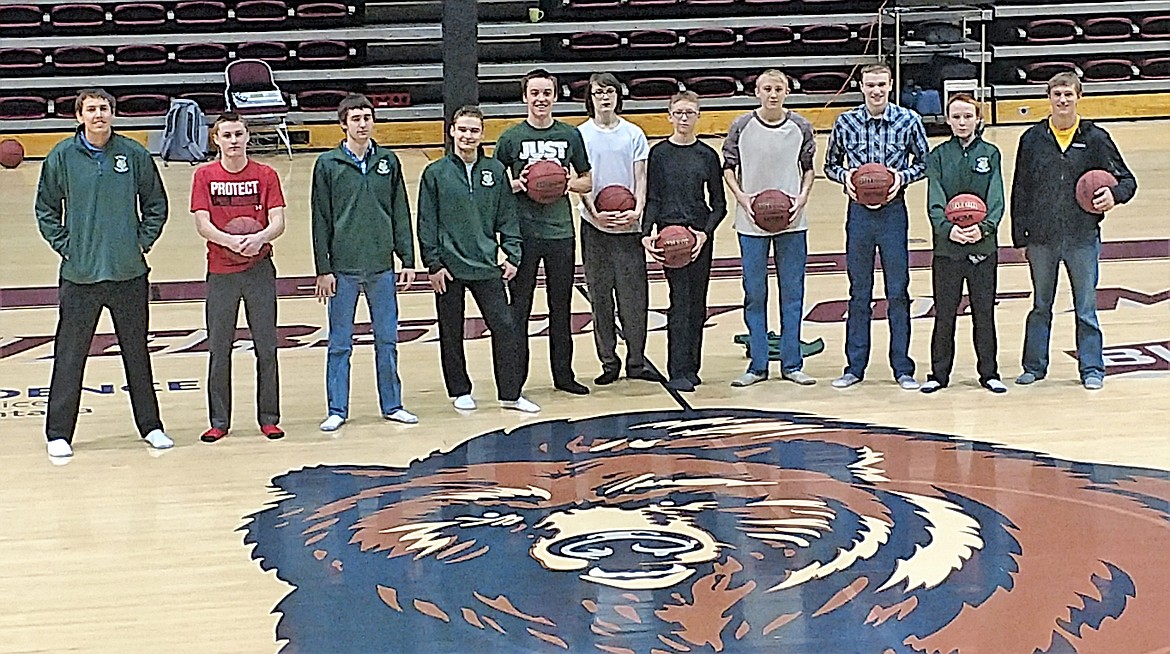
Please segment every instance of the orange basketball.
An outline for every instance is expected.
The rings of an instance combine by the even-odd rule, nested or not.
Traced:
[[[692,232],[685,227],[678,225],[672,225],[664,228],[659,232],[656,238],[656,246],[663,251],[663,266],[670,268],[681,268],[691,262],[691,251],[695,244],[696,240]]]
[[[552,160],[542,160],[534,163],[528,168],[527,177],[527,188],[526,192],[529,198],[540,204],[552,204],[565,195],[567,188],[567,180],[565,168],[557,162]]]
[[[253,234],[263,230],[265,226],[258,220],[250,216],[238,216],[226,223],[222,230],[226,233],[234,235],[242,235]],[[246,256],[224,247],[225,256],[231,261],[237,263],[246,263],[264,254],[269,246],[265,245],[258,254],[251,257]]]
[[[14,139],[4,139],[0,144],[0,165],[7,169],[12,169],[17,167],[23,162],[25,153],[23,146],[20,142]]]
[[[1076,199],[1081,208],[1089,213],[1096,214],[1102,213],[1093,207],[1093,198],[1101,188],[1115,188],[1119,182],[1114,175],[1105,170],[1094,169],[1086,172],[1078,179],[1076,186]]]
[[[761,192],[754,197],[751,203],[751,207],[754,221],[762,230],[770,232],[779,232],[789,227],[792,219],[793,200],[787,193],[774,189],[769,189]]]
[[[966,227],[980,223],[986,218],[987,206],[983,199],[973,194],[959,194],[952,198],[945,207],[945,215],[948,221],[960,227]]]
[[[887,198],[894,182],[894,175],[886,166],[874,163],[867,163],[855,170],[852,177],[858,202],[866,206],[880,206],[887,204]]]
[[[617,184],[612,184],[605,187],[598,193],[595,199],[595,206],[599,211],[612,212],[616,212],[631,211],[636,208],[636,199],[633,193],[627,187]]]

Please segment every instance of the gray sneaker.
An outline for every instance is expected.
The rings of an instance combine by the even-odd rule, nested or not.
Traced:
[[[767,374],[760,374],[748,371],[731,382],[731,386],[736,387],[745,387],[764,381],[768,378]]]
[[[846,373],[830,382],[834,388],[844,389],[859,383],[863,380],[852,373]]]
[[[1083,387],[1087,390],[1102,390],[1104,381],[1102,377],[1093,375],[1086,377],[1083,381]]]
[[[1044,378],[1042,375],[1038,375],[1034,373],[1025,371],[1014,380],[1017,385],[1030,385]]]
[[[817,380],[800,370],[793,370],[791,371],[783,372],[782,377],[799,385],[806,386],[815,385]]]
[[[900,375],[896,380],[902,389],[907,390],[918,390],[920,386],[919,382],[911,375]]]

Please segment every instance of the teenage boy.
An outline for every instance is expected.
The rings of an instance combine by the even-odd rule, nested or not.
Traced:
[[[737,202],[734,223],[738,236],[743,267],[744,317],[749,333],[749,366],[745,373],[731,382],[732,386],[742,387],[764,381],[769,375],[767,266],[770,251],[774,256],[780,301],[780,348],[782,377],[801,385],[815,385],[815,379],[802,371],[803,359],[800,347],[800,333],[803,311],[808,222],[805,209],[814,179],[815,136],[810,121],[783,106],[788,90],[788,77],[780,70],[768,69],[757,77],[755,91],[760,107],[733,120],[723,146],[724,178]],[[793,198],[792,217],[789,226],[779,232],[768,232],[755,223],[751,204],[758,193],[770,189],[780,190]]]
[[[60,257],[59,310],[46,422],[47,452],[55,461],[70,458],[79,410],[84,370],[94,332],[104,307],[110,312],[121,353],[136,427],[148,445],[158,450],[173,447],[173,441],[163,432],[147,344],[149,316],[148,268],[144,256],[155,244],[168,217],[168,202],[158,170],[149,152],[135,141],[113,132],[115,99],[102,89],[84,89],[78,93],[74,111],[79,124],[75,134],[55,146],[42,164],[34,210],[42,236]]]
[[[205,309],[209,359],[207,391],[210,426],[200,437],[203,442],[214,443],[229,433],[232,411],[232,358],[239,307],[243,303],[256,361],[256,410],[261,432],[271,440],[285,436],[279,425],[280,416],[279,379],[276,330],[277,320],[276,274],[272,259],[272,242],[285,230],[285,203],[277,171],[246,156],[249,133],[243,117],[227,111],[212,125],[212,139],[220,154],[219,159],[197,168],[192,182],[191,207],[198,233],[207,241],[207,276]],[[252,233],[237,234],[228,224],[241,217],[251,218],[260,229]]]
[[[870,354],[875,249],[880,258],[885,288],[890,336],[889,359],[895,380],[905,390],[918,390],[919,384],[914,377],[915,365],[909,354],[910,339],[908,237],[908,217],[904,196],[905,187],[925,176],[926,158],[929,150],[924,126],[918,114],[889,102],[892,74],[888,66],[874,63],[861,69],[864,104],[841,114],[836,120],[829,139],[825,167],[826,177],[842,185],[849,199],[846,226],[846,252],[850,294],[846,331],[846,366],[842,375],[831,383],[835,388],[846,388],[863,381]],[[858,203],[852,177],[857,168],[866,163],[882,164],[893,172],[894,180],[885,205],[867,206]]]
[[[593,381],[599,385],[611,384],[619,378],[622,363],[616,353],[615,297],[617,313],[626,345],[626,372],[628,378],[657,380],[657,376],[646,369],[644,356],[647,330],[648,288],[645,254],[641,242],[641,222],[646,196],[646,161],[649,151],[647,139],[642,129],[621,117],[620,83],[610,72],[591,75],[585,106],[590,119],[579,127],[588,154],[593,183],[593,191],[580,196],[582,259],[592,311],[594,340],[603,372]],[[601,211],[595,205],[597,194],[611,184],[629,188],[635,199],[635,208],[625,211]]]
[[[1102,334],[1096,312],[1096,288],[1098,281],[1100,247],[1100,224],[1107,210],[1131,200],[1137,189],[1136,180],[1107,131],[1078,115],[1077,106],[1082,96],[1082,85],[1076,74],[1059,73],[1046,83],[1051,115],[1024,132],[1019,141],[1011,201],[1013,246],[1023,249],[1029,264],[1033,288],[1033,307],[1027,317],[1022,361],[1023,371],[1015,383],[1027,386],[1047,376],[1052,315],[1059,265],[1063,261],[1073,296],[1080,381],[1086,390],[1101,390],[1105,375]],[[1075,188],[1078,178],[1090,169],[1106,169],[1119,181],[1116,187],[1100,189],[1093,199],[1094,212],[1085,211],[1076,201]]]
[[[515,212],[515,203],[504,165],[482,154],[483,115],[477,107],[467,105],[455,112],[449,131],[453,145],[452,152],[427,166],[420,181],[418,229],[422,260],[436,295],[442,369],[446,388],[456,410],[471,411],[477,408],[467,370],[464,349],[465,289],[470,291],[491,334],[493,366],[498,398],[502,407],[529,413],[538,413],[541,407],[521,396],[524,375],[516,363],[524,335],[516,326],[504,284],[514,278],[522,261],[520,231]],[[499,263],[501,251],[505,259]]]
[[[385,419],[406,424],[418,423],[418,418],[404,408],[397,366],[398,312],[396,284],[406,289],[415,279],[413,235],[402,167],[396,154],[371,139],[375,118],[372,104],[363,94],[344,97],[338,108],[338,117],[345,139],[335,148],[320,155],[314,167],[311,193],[313,246],[316,275],[316,297],[327,304],[329,331],[326,372],[327,416],[319,428],[329,433],[341,427],[349,417],[350,366],[355,314],[359,293],[364,291],[373,329],[376,378],[381,414]],[[403,269],[395,276],[394,257],[398,257]]]
[[[956,318],[965,282],[968,290],[980,385],[996,394],[1008,391],[998,374],[995,311],[997,276],[997,231],[1005,210],[1000,149],[980,138],[981,107],[971,95],[960,92],[947,100],[946,117],[954,137],[933,148],[927,159],[927,207],[933,238],[932,285],[936,313],[931,343],[931,372],[920,391],[931,394],[949,385],[954,359]],[[984,201],[988,213],[982,222],[964,227],[951,223],[944,213],[950,200],[959,194],[973,194]]]
[[[692,393],[701,382],[698,374],[701,362],[702,330],[705,323],[714,231],[726,214],[726,202],[719,156],[712,147],[698,140],[696,130],[700,109],[698,96],[687,90],[672,96],[669,106],[669,119],[674,131],[669,138],[654,145],[650,150],[647,166],[647,200],[642,242],[645,248],[656,261],[662,262],[662,251],[655,246],[653,232],[672,225],[680,225],[690,230],[695,240],[689,264],[679,268],[664,268],[669,288],[670,306],[668,313],[668,389]]]
[[[510,283],[517,328],[526,335],[533,302],[538,268],[543,260],[549,319],[548,331],[554,388],[577,395],[589,394],[589,389],[576,381],[572,366],[571,302],[575,270],[575,240],[571,206],[567,193],[587,194],[592,188],[589,160],[579,131],[572,125],[553,119],[553,106],[557,98],[557,79],[546,71],[537,68],[521,79],[522,96],[527,108],[527,119],[501,133],[493,154],[509,170],[518,208],[524,255],[516,276]],[[566,196],[551,204],[538,204],[526,195],[527,172],[531,164],[541,160],[551,160],[563,165],[568,182]],[[529,343],[525,336],[517,363],[526,381],[529,367]]]

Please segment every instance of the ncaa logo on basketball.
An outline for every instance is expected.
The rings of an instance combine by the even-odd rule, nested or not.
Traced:
[[[991,167],[989,157],[985,156],[981,156],[976,158],[973,168],[974,171],[978,173],[987,173],[991,171]]]
[[[125,173],[129,171],[129,166],[127,157],[124,155],[118,154],[120,155],[115,155],[114,159],[113,170],[118,173]]]
[[[386,160],[382,158],[378,163],[376,167],[376,172],[381,175],[387,175],[391,172],[388,164]]]
[[[493,173],[489,170],[484,170],[481,174],[481,185],[485,187],[489,187],[493,186],[495,182]]]

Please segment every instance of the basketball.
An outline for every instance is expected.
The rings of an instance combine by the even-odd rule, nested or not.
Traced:
[[[755,224],[763,230],[770,232],[778,232],[788,228],[792,221],[793,198],[784,192],[773,189],[768,189],[756,195],[751,202],[751,208]]]
[[[987,208],[985,201],[974,194],[959,194],[952,198],[945,207],[945,215],[948,221],[960,227],[966,227],[980,223],[986,218]]]
[[[223,227],[222,231],[232,235],[244,235],[256,233],[264,229],[264,225],[256,219],[250,216],[239,216],[232,219]],[[225,256],[231,261],[237,263],[246,263],[265,252],[265,248],[261,248],[261,252],[251,257],[245,256],[226,247],[224,248]]]
[[[613,184],[605,187],[598,193],[595,199],[595,206],[599,211],[610,212],[616,212],[631,211],[636,208],[636,199],[633,193],[623,185]]]
[[[657,234],[655,245],[663,251],[663,266],[670,268],[681,268],[691,262],[691,249],[695,246],[696,239],[690,230],[685,227],[677,225],[672,225],[664,228]]]
[[[552,204],[565,195],[567,188],[567,180],[565,168],[555,161],[551,160],[542,160],[534,163],[528,168],[527,177],[527,188],[526,192],[529,198],[540,204]]]
[[[868,163],[861,166],[853,173],[852,178],[858,202],[866,206],[880,206],[887,204],[887,198],[894,182],[894,174],[884,165],[873,163]]]
[[[1112,188],[1117,186],[1118,182],[1115,176],[1107,171],[1099,169],[1095,169],[1085,172],[1078,180],[1076,186],[1076,199],[1081,208],[1092,214],[1099,214],[1103,213],[1093,207],[1093,198],[1100,189],[1105,187]]]
[[[0,144],[0,165],[7,169],[13,169],[20,165],[23,161],[25,152],[23,146],[19,141],[12,139],[4,139]]]

